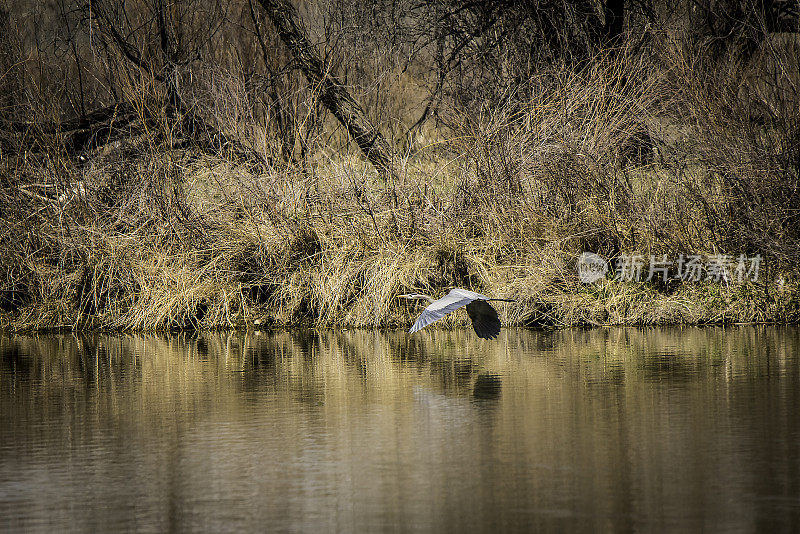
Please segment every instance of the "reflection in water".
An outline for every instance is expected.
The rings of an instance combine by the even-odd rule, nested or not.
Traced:
[[[473,396],[475,399],[488,400],[494,400],[500,397],[502,386],[502,382],[500,376],[488,373],[481,373],[476,378],[473,388]]]
[[[755,327],[730,329],[609,329],[542,332],[508,329],[494,342],[476,340],[470,331],[433,331],[410,337],[402,332],[347,331],[203,334],[199,336],[76,336],[0,337],[0,530],[325,530],[701,530],[797,530],[800,526],[800,361],[800,329]]]

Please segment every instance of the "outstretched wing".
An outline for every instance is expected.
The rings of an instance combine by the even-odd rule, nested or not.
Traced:
[[[461,289],[453,289],[444,297],[435,301],[425,308],[412,327],[409,332],[413,333],[444,317],[459,308],[469,304],[477,298],[487,298],[477,293]]]
[[[501,324],[496,310],[485,300],[474,300],[467,305],[467,312],[472,322],[473,327],[478,337],[485,339],[494,339],[499,335],[501,328]]]

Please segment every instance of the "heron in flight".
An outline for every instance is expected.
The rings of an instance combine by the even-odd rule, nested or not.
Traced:
[[[459,288],[455,288],[442,298],[435,300],[426,295],[417,293],[400,295],[397,297],[411,300],[424,299],[430,302],[417,319],[408,333],[413,333],[444,317],[459,308],[466,306],[467,312],[472,322],[473,327],[478,337],[485,339],[495,339],[499,334],[501,327],[497,312],[488,302],[493,301],[514,302],[510,299],[490,298],[475,292]]]

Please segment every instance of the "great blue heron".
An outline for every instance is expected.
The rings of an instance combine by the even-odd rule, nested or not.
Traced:
[[[495,301],[514,302],[510,299],[490,298],[475,292],[459,288],[455,288],[442,298],[435,300],[426,295],[417,293],[400,295],[397,298],[414,299],[424,299],[430,302],[417,319],[409,332],[413,333],[442,318],[461,307],[466,306],[467,312],[472,322],[473,327],[478,337],[485,339],[495,339],[499,334],[501,326],[496,310],[490,305],[488,301]]]

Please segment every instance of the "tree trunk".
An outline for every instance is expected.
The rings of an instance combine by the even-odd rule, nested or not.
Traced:
[[[319,91],[321,101],[348,131],[366,157],[379,172],[385,176],[396,176],[394,164],[396,160],[392,148],[374,125],[369,121],[360,105],[353,99],[338,79],[326,71],[322,61],[306,35],[296,10],[289,0],[259,0],[276,28],[281,39],[288,48],[311,85]]]

